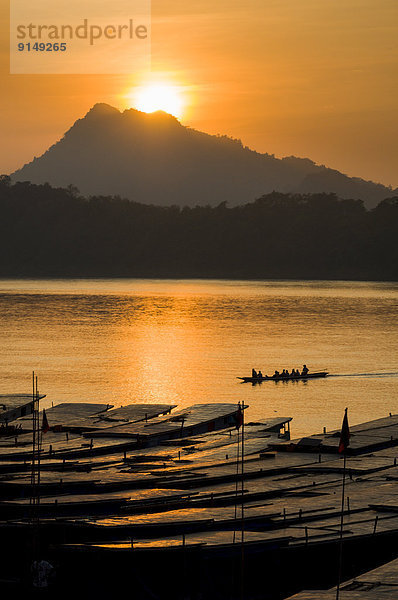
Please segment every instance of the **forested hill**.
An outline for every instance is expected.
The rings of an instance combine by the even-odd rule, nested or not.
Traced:
[[[26,183],[10,184],[9,178],[3,177],[0,182],[0,277],[126,277],[227,278],[259,279],[276,278],[315,279],[398,280],[398,197],[387,199],[368,212],[360,200],[340,200],[331,194],[298,195],[270,193],[249,204],[231,208],[223,202],[215,207],[164,207],[140,204],[116,197],[80,197],[75,188],[64,189]]]
[[[246,147],[238,140],[224,136],[210,135],[182,125],[175,117],[161,111],[149,114],[132,109],[122,111],[105,104],[96,104],[82,119],[78,119],[62,138],[42,155],[12,174],[13,181],[28,181],[38,184],[47,182],[54,186],[63,187],[73,183],[86,196],[99,194],[120,195],[136,202],[166,206],[173,204],[180,206],[217,205],[221,199],[227,199],[230,207],[251,202],[262,194],[276,190],[285,193],[336,193],[339,197],[362,199],[368,208],[372,208],[385,197],[398,194],[383,185],[349,176],[311,161],[292,156],[279,159],[271,154],[261,154]]]

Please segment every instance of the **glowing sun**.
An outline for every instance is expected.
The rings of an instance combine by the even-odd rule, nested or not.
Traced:
[[[178,117],[182,117],[183,105],[181,95],[177,87],[169,84],[149,84],[138,88],[130,94],[131,101],[138,110],[149,113],[161,110]]]

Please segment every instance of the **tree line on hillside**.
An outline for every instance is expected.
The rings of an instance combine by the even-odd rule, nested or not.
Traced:
[[[65,189],[25,182],[12,184],[8,176],[0,176],[0,277],[119,277],[285,279],[343,279],[396,281],[398,272],[398,197],[384,199],[374,210],[366,211],[361,200],[340,200],[333,194],[317,194],[307,195],[271,193],[243,206],[229,208],[227,202],[222,202],[216,207],[165,207],[141,204],[117,197],[82,197],[73,185]]]

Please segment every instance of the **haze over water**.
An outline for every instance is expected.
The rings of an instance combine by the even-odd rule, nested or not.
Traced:
[[[246,416],[248,422],[275,416],[292,416],[292,437],[340,427],[344,408],[348,405],[351,424],[398,412],[397,392],[398,388],[398,284],[357,282],[293,282],[124,280],[17,280],[0,282],[0,393],[29,392],[31,388],[31,373],[34,369],[39,377],[39,390],[47,395],[44,406],[67,401],[108,403],[118,406],[133,402],[156,402],[177,404],[182,407],[195,403],[245,401],[250,407]],[[330,373],[347,375],[385,373],[381,376],[345,376],[305,382],[264,383],[256,386],[238,383],[236,376],[250,375],[252,366],[268,374],[284,368],[301,367],[304,362],[313,371],[327,369]]]

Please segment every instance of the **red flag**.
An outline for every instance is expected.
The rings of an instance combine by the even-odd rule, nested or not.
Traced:
[[[348,410],[346,407],[343,420],[340,437],[340,441],[338,451],[340,453],[345,453],[349,445],[350,434],[349,429],[347,411]]]
[[[48,421],[45,410],[43,408],[43,412],[42,429],[42,433],[47,433],[50,429]]]
[[[238,408],[236,416],[236,428],[239,429],[243,423],[243,412],[240,403],[238,404]]]

